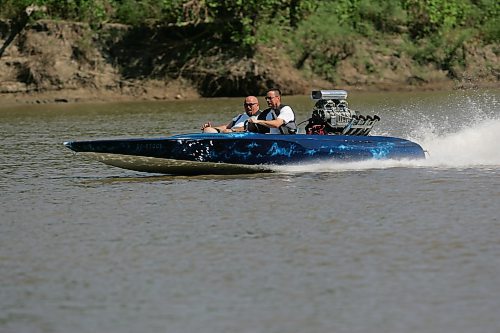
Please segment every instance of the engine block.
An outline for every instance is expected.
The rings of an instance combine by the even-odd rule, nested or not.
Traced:
[[[311,116],[305,129],[307,134],[340,135],[368,135],[372,128],[375,122],[381,120],[377,115],[373,116],[364,116],[355,111],[351,110],[348,106],[347,100],[347,92],[344,90],[320,90],[318,91],[312,91],[311,98],[316,101]]]

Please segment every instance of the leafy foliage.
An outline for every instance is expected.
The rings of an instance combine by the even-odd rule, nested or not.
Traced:
[[[292,55],[296,60],[296,67],[301,68],[307,65],[312,72],[321,76],[329,80],[335,80],[335,68],[338,62],[346,58],[352,54],[354,49],[355,33],[349,26],[348,22],[343,22],[341,17],[344,10],[342,5],[336,8],[326,7],[319,11],[316,15],[312,15],[307,19],[302,21],[293,35],[289,48]]]
[[[221,31],[231,29],[233,41],[251,45],[257,43],[256,34],[260,25],[273,23],[281,28],[296,29],[311,15],[323,15],[327,13],[335,17],[336,24],[350,26],[353,30],[364,31],[369,24],[379,31],[398,31],[397,26],[407,26],[412,36],[417,38],[441,31],[459,27],[476,27],[491,26],[498,22],[500,4],[495,0],[354,0],[339,0],[335,1],[317,0],[141,0],[0,0],[0,16],[4,18],[14,18],[30,4],[47,6],[47,16],[54,19],[76,20],[96,24],[104,22],[116,22],[137,25],[149,23],[179,25],[207,23],[217,23]]]

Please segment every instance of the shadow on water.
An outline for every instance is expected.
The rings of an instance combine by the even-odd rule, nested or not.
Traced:
[[[222,180],[251,180],[256,179],[271,178],[275,177],[278,173],[254,173],[252,174],[242,174],[220,175],[146,175],[148,174],[133,176],[114,176],[102,178],[88,177],[84,177],[72,178],[78,180],[79,180],[82,185],[111,184],[128,183],[160,183],[165,182],[188,181]]]

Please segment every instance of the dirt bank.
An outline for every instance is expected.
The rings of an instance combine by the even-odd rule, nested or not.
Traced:
[[[451,89],[481,86],[498,86],[500,77],[499,60],[493,46],[482,48],[472,45],[463,50],[468,61],[464,68],[457,68],[453,74],[428,66],[417,65],[404,55],[389,56],[376,52],[368,42],[358,43],[354,55],[343,60],[337,66],[337,82],[330,82],[312,77],[303,70],[299,70],[280,48],[259,47],[252,58],[234,56],[235,52],[219,47],[204,48],[202,27],[181,30],[177,28],[133,28],[121,25],[109,24],[93,30],[85,24],[71,22],[41,21],[26,25],[17,35],[12,22],[0,22],[0,46],[3,50],[0,60],[0,103],[4,105],[16,103],[44,103],[85,101],[154,100],[189,99],[200,97],[225,96],[262,95],[268,87],[279,87],[287,94],[306,94],[313,88],[342,88],[360,90],[384,90]],[[370,68],[356,61],[356,52],[371,54]],[[201,35],[199,39],[186,37]]]

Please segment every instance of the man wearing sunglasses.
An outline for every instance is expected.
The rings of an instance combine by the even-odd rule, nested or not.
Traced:
[[[209,122],[205,123],[200,129],[205,133],[221,133],[242,132],[246,130],[246,124],[248,120],[252,117],[257,117],[260,113],[259,104],[258,99],[254,96],[247,96],[243,104],[244,109],[244,113],[238,115],[232,119],[232,121],[227,124],[218,126],[214,126]]]
[[[265,98],[269,108],[265,110],[256,118],[252,118],[248,120],[248,130],[254,132],[276,134],[295,134],[297,131],[297,127],[295,121],[295,116],[291,107],[281,103],[281,91],[278,89],[270,89],[267,93]]]

